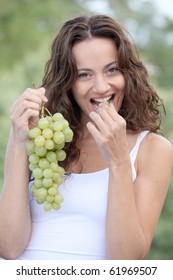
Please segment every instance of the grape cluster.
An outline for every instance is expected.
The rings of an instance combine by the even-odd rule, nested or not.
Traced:
[[[44,211],[50,211],[51,209],[58,210],[60,209],[60,205],[64,200],[62,196],[59,191],[59,186],[63,181],[64,169],[57,162],[62,161],[66,158],[66,154],[63,149],[66,142],[71,142],[73,138],[73,132],[69,126],[68,122],[61,113],[55,113],[54,115],[42,116],[39,120],[37,126],[29,130],[28,133],[29,140],[26,144],[26,148],[29,159],[29,168],[32,172],[34,178],[33,183],[31,189],[32,194],[36,200],[40,204],[44,204]]]

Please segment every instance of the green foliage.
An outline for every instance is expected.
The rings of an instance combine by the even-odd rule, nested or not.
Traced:
[[[5,0],[7,1],[0,0],[0,19],[1,23],[0,28],[0,36],[1,54],[0,59],[1,71],[5,68],[11,68],[17,61],[21,61],[26,55],[27,52],[34,52],[39,50],[41,44],[45,42],[45,40],[49,41],[51,34],[53,34],[59,26],[61,22],[73,15],[78,13],[81,11],[81,7],[78,7],[73,1],[69,0],[53,0],[49,1],[45,0]]]

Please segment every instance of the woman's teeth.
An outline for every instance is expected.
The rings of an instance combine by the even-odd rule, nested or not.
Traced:
[[[94,99],[94,101],[102,103],[107,101],[111,99],[112,96],[108,96],[110,97],[102,98],[103,99],[100,98]]]
[[[91,101],[94,106],[94,107],[98,108],[100,104],[105,103],[105,104],[109,104],[113,96],[112,94],[111,96],[109,96],[105,98],[100,98],[92,99]]]

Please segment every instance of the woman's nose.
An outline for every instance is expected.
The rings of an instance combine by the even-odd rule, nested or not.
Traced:
[[[105,94],[110,88],[110,84],[109,86],[108,80],[107,78],[101,75],[102,76],[99,76],[95,77],[94,81],[93,88],[94,93],[101,94]]]

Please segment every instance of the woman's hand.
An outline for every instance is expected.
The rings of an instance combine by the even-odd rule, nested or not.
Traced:
[[[25,142],[27,138],[27,131],[37,125],[38,119],[42,104],[46,103],[47,102],[47,98],[45,96],[45,90],[44,88],[40,88],[36,89],[28,88],[23,93],[14,103],[11,108],[10,113],[10,118],[12,123],[14,135],[16,141],[21,142]]]
[[[126,121],[118,114],[112,103],[110,106],[105,104],[101,104],[96,112],[91,112],[90,117],[93,122],[88,122],[87,127],[89,131],[95,140],[98,147],[102,154],[104,158],[109,164],[117,162],[117,164],[126,159],[127,155],[129,155],[128,149],[128,145],[126,133]]]

